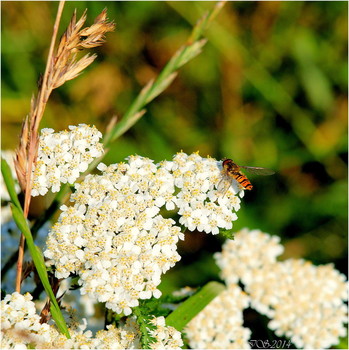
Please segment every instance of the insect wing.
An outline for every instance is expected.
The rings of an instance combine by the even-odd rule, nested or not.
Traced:
[[[272,170],[267,168],[258,167],[240,166],[239,167],[241,168],[248,171],[249,172],[256,175],[261,175],[266,176],[275,174],[276,173]]]
[[[217,191],[220,196],[224,197],[230,186],[232,181],[230,177],[226,175],[223,175],[217,186]]]

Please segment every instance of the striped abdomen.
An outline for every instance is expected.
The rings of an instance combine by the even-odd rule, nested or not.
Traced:
[[[239,172],[235,172],[233,175],[234,179],[246,190],[252,190],[253,187],[251,183],[246,176]]]

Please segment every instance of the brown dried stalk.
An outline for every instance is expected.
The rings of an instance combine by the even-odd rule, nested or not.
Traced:
[[[93,62],[96,56],[87,54],[77,61],[76,53],[85,48],[89,49],[102,45],[105,40],[105,33],[113,31],[115,26],[113,22],[108,22],[106,9],[104,9],[91,26],[81,29],[86,21],[86,10],[77,22],[75,10],[66,32],[62,36],[55,54],[54,53],[54,47],[59,24],[64,5],[64,1],[60,1],[55,22],[47,63],[44,76],[39,88],[37,97],[32,97],[31,104],[30,113],[25,119],[22,127],[19,146],[16,152],[15,167],[19,183],[25,194],[24,205],[24,214],[27,218],[30,204],[32,185],[32,170],[36,163],[37,154],[39,145],[39,125],[42,118],[49,97],[52,91],[62,85],[67,81],[75,78],[88,66]],[[24,237],[21,235],[19,254],[17,265],[16,291],[20,292],[21,275],[23,259]]]

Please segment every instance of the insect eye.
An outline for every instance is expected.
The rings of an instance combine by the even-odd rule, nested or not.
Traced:
[[[232,161],[229,159],[224,159],[222,163],[223,167],[224,166]]]

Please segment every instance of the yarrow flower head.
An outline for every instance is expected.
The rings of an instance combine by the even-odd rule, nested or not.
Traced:
[[[32,196],[45,195],[50,187],[53,192],[58,192],[62,183],[68,183],[73,184],[82,172],[86,171],[90,163],[96,158],[102,155],[103,151],[102,144],[98,142],[102,135],[96,128],[83,124],[76,126],[70,126],[68,132],[67,130],[55,133],[53,129],[42,129],[39,144],[38,155],[36,165],[33,171],[33,181]]]
[[[159,211],[178,209],[178,213],[181,217],[179,222],[190,230],[196,229],[207,232],[218,233],[219,228],[230,228],[237,215],[231,211],[239,209],[240,199],[232,189],[224,198],[218,194],[216,188],[220,173],[220,163],[210,158],[201,158],[198,154],[187,155],[180,152],[173,160],[155,164],[152,160],[138,156],[130,156],[127,163],[121,163],[108,166],[101,163],[98,167],[103,175],[88,175],[82,183],[75,185],[76,191],[70,198],[74,205],[70,207],[62,206],[62,212],[57,223],[53,227],[48,237],[45,255],[50,260],[48,264],[55,265],[56,278],[67,278],[72,272],[80,276],[81,292],[101,302],[106,302],[106,307],[118,313],[131,314],[131,307],[138,306],[138,299],[158,298],[161,294],[157,287],[161,281],[161,276],[181,259],[177,251],[177,241],[184,239],[184,235],[174,220],[164,217]]]
[[[164,193],[169,189],[160,181],[162,177],[167,177],[149,159],[133,157],[128,164],[113,165],[108,167],[100,166],[104,175],[90,175],[80,184],[76,184],[76,191],[71,198],[76,204],[69,208],[65,206],[57,224],[53,228],[48,238],[45,254],[56,265],[56,277],[64,278],[73,272],[80,274],[81,292],[99,300],[118,313],[123,312],[127,315],[131,313],[131,307],[138,306],[138,299],[147,299],[153,296],[160,297],[160,291],[156,288],[161,281],[160,276],[176,263],[180,258],[177,252],[176,242],[184,237],[172,219],[167,219],[159,214],[160,209],[156,204],[156,192]]]
[[[199,313],[196,317],[191,320],[185,329],[189,342],[191,348],[196,349],[249,349],[250,347],[248,342],[251,332],[248,328],[243,327],[243,310],[249,306],[249,298],[237,285],[233,285],[221,293]]]
[[[87,323],[85,319],[83,324],[79,324],[75,323],[69,324],[69,331],[71,339],[67,338],[56,329],[55,325],[50,325],[46,323],[40,324],[40,317],[36,312],[36,308],[31,296],[29,293],[22,295],[16,292],[5,296],[1,303],[1,334],[0,345],[2,349],[30,349],[34,348],[45,349],[137,349],[141,347],[140,344],[141,333],[134,317],[127,318],[125,322],[118,327],[112,325],[108,325],[106,330],[99,330],[94,337],[91,331],[87,330]],[[156,339],[155,343],[151,344],[151,349],[179,349],[183,344],[180,333],[172,327],[166,327],[164,317],[154,317],[152,323],[157,327],[149,333]]]
[[[291,259],[280,262],[275,259],[281,254],[283,249],[279,243],[279,239],[257,230],[249,231],[245,229],[235,235],[234,241],[226,241],[221,252],[215,255],[217,263],[228,286],[233,285],[239,280],[244,284],[245,292],[249,295],[251,302],[251,307],[270,318],[269,328],[275,331],[276,335],[288,337],[297,348],[327,348],[338,343],[340,337],[345,336],[346,332],[344,325],[347,321],[347,306],[344,302],[348,300],[346,278],[331,265],[315,266],[310,263],[300,259]]]

